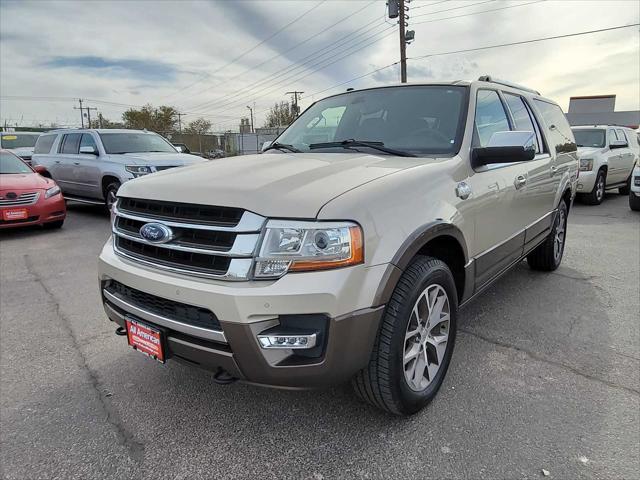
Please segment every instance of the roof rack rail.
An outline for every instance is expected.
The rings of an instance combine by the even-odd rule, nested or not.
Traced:
[[[539,91],[511,82],[495,78],[489,75],[479,76],[478,81],[494,83],[499,84],[526,91],[533,93],[537,95],[541,95]]]

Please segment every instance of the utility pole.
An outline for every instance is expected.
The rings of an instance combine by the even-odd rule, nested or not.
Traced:
[[[91,118],[90,111],[93,110],[97,111],[97,108],[93,107],[85,107],[85,108],[87,111],[88,124],[88,128],[91,128]]]
[[[303,91],[290,91],[292,92],[287,92],[284,94],[289,95],[293,95],[293,104],[292,109],[296,117],[299,115],[298,99],[298,95],[300,95],[304,93]]]
[[[181,121],[181,117],[186,115],[186,114],[178,112],[176,112],[177,117],[178,115],[179,131],[180,135],[182,132]]]
[[[405,30],[406,26],[405,7],[405,0],[399,0],[399,18],[400,52],[401,74],[401,83],[407,83],[406,49]]]
[[[73,108],[77,110],[80,110],[81,118],[81,127],[84,128],[84,110],[82,106],[83,101],[82,99],[78,99],[79,104],[79,108],[74,106]]]
[[[251,106],[247,106],[247,107],[250,111],[251,125],[251,133],[254,133],[254,124],[253,109]]]

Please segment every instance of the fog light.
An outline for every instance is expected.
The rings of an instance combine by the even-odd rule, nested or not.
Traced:
[[[278,334],[268,334],[258,335],[258,339],[262,347],[266,349],[309,349],[316,346],[316,333],[311,334],[286,335]]]

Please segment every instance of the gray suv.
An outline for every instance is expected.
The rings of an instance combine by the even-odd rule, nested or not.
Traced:
[[[49,132],[40,136],[36,144],[32,159],[33,165],[40,165],[46,168],[44,175],[54,179],[62,189],[65,198],[92,204],[105,204],[109,209],[114,201],[119,187],[128,180],[159,171],[204,162],[203,158],[178,152],[175,147],[160,135],[148,131],[115,129],[72,129]]]

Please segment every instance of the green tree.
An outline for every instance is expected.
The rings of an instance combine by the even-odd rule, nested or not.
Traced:
[[[185,127],[184,132],[190,134],[204,135],[211,129],[212,123],[204,118],[199,118],[193,121],[192,121]]]
[[[274,104],[267,115],[264,126],[268,127],[287,126],[295,120],[296,116],[291,107],[289,102],[282,101],[282,102]]]
[[[108,129],[121,128],[125,128],[125,125],[121,122],[115,122],[108,119],[103,116],[102,113],[98,113],[96,118],[92,118],[90,124],[89,128],[101,128]]]
[[[161,106],[155,109],[151,104],[147,104],[140,109],[131,108],[124,112],[122,116],[125,128],[136,129],[145,129],[161,133],[167,133],[174,132],[177,121],[177,110],[169,106]]]

